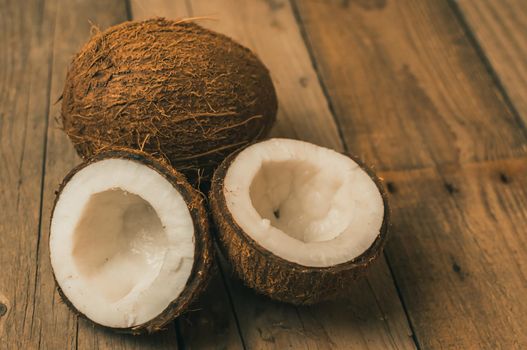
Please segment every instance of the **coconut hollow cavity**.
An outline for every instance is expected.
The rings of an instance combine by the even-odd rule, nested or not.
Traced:
[[[344,293],[350,281],[358,277],[381,252],[387,229],[388,207],[384,191],[378,178],[362,164],[351,158],[331,150],[301,141],[285,139],[272,139],[251,145],[239,153],[229,156],[214,173],[210,198],[213,217],[217,226],[222,249],[236,272],[247,285],[275,299],[300,304],[309,304],[336,297]]]
[[[94,35],[74,58],[69,68],[63,93],[61,116],[63,127],[81,156],[87,159],[100,151],[116,146],[140,149],[155,156],[167,159],[193,183],[198,176],[208,177],[214,168],[230,153],[266,136],[276,118],[277,100],[273,84],[267,69],[251,51],[229,38],[188,21],[175,21],[157,18],[144,21],[122,23]]]
[[[57,195],[51,221],[50,236],[50,256],[54,275],[60,291],[68,305],[94,323],[132,333],[153,332],[159,330],[184,311],[195,297],[206,285],[212,261],[212,248],[202,196],[190,186],[184,177],[166,165],[155,160],[141,152],[118,150],[103,153],[74,169],[65,179]]]

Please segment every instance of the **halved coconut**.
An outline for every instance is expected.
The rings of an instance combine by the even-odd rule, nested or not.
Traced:
[[[299,304],[309,304],[339,296],[347,289],[350,281],[361,275],[371,262],[380,255],[387,231],[388,211],[386,196],[380,181],[371,171],[358,161],[329,149],[305,142],[287,139],[272,139],[251,145],[242,151],[227,158],[215,172],[210,195],[211,208],[223,251],[236,272],[247,285],[274,299]]]
[[[115,150],[101,154],[77,167],[67,175],[58,192],[51,220],[50,237],[50,254],[54,276],[65,301],[75,311],[97,324],[133,333],[152,332],[160,329],[185,310],[198,293],[205,287],[212,261],[212,248],[202,196],[190,186],[183,176],[168,166],[155,160],[144,153],[133,151]]]

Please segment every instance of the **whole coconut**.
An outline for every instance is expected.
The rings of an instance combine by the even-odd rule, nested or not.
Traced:
[[[63,127],[81,157],[86,158],[113,146],[136,148],[155,156],[164,158],[193,181],[211,175],[211,170],[229,154],[249,143],[265,137],[276,118],[277,104],[276,94],[268,70],[252,52],[229,38],[187,21],[175,21],[160,18],[137,22],[126,22],[95,34],[74,58],[68,72],[63,94],[62,111]]]

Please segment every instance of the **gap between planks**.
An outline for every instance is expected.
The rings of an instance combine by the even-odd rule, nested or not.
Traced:
[[[526,138],[527,138],[527,127],[526,123],[527,117],[526,115],[524,120],[512,100],[498,73],[485,53],[484,49],[471,28],[463,11],[460,7],[459,0],[447,0],[452,9],[452,11],[456,16],[466,36],[472,45],[475,51],[481,60],[503,98],[504,102],[516,119],[519,126],[523,131]]]

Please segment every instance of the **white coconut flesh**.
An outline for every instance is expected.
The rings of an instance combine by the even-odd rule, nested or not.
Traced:
[[[121,159],[107,159],[89,165],[76,173],[64,187],[54,210],[51,224],[50,245],[51,262],[56,279],[64,294],[77,310],[98,324],[119,328],[131,327],[145,323],[155,318],[182,292],[191,273],[194,259],[194,227],[191,215],[183,198],[174,186],[156,171],[136,161]]]
[[[224,179],[224,191],[227,207],[234,220],[246,234],[262,247],[285,260],[312,267],[327,267],[350,261],[367,250],[379,235],[384,215],[384,204],[379,189],[370,177],[355,161],[335,151],[305,142],[287,139],[272,139],[250,146],[237,155],[229,167]]]

